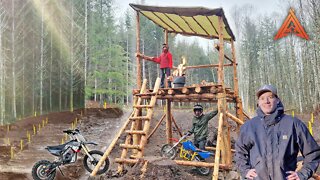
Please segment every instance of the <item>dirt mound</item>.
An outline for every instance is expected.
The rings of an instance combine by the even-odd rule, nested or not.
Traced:
[[[8,172],[4,172],[0,173],[0,179],[13,180],[23,180],[28,179],[27,175],[23,174],[20,174]]]
[[[96,180],[111,179],[132,180],[145,179],[154,179],[169,180],[173,179],[178,180],[193,179],[197,179],[196,177],[189,173],[183,170],[173,161],[166,158],[152,157],[148,157],[144,159],[148,162],[146,171],[142,178],[142,172],[141,170],[144,164],[144,161],[142,160],[137,163],[132,167],[126,167],[127,169],[124,176],[120,177],[116,175],[111,175],[111,174],[116,172],[113,172],[109,171],[109,173],[105,175],[94,177],[89,177],[88,179],[92,180]]]
[[[88,110],[84,113],[88,116],[92,115],[94,116],[108,118],[117,118],[123,115],[123,111],[120,108],[116,107],[112,107],[107,108],[94,108],[86,109]]]

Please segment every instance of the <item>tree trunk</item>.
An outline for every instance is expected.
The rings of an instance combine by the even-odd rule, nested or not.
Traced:
[[[15,46],[15,17],[14,4],[14,0],[12,0],[12,31],[11,33],[12,47],[11,51],[12,49],[12,111],[14,119],[18,118],[17,117],[16,106],[16,83],[15,66],[16,61]]]
[[[69,103],[70,107],[70,111],[73,112],[73,82],[74,60],[74,43],[73,39],[74,33],[74,9],[73,0],[71,2],[71,32],[70,39],[71,37],[70,44],[71,48],[70,49],[70,66],[70,101]]]
[[[44,3],[45,2],[41,1],[42,2],[41,7],[41,30],[40,47],[40,106],[40,115],[42,115],[43,111],[43,73],[44,69],[43,65],[44,59]]]

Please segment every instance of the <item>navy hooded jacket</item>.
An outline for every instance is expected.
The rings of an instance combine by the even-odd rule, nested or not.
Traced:
[[[302,180],[310,178],[317,168],[319,164],[320,154],[320,148],[302,121],[296,118],[284,114],[282,103],[280,101],[274,113],[268,116],[265,115],[259,107],[257,110],[257,116],[242,125],[238,139],[235,145],[236,151],[235,158],[237,166],[242,176],[244,177],[250,169],[255,169],[257,174],[256,180],[266,180],[270,179],[277,180],[286,179],[286,171],[295,171],[297,166],[297,156],[300,150],[304,158],[302,169],[297,172],[300,179]]]

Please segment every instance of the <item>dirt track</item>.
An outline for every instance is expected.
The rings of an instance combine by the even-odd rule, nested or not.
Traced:
[[[95,141],[99,144],[98,147],[90,147],[93,149],[103,149],[109,142],[114,133],[119,127],[122,122],[122,118],[128,116],[128,111],[123,115],[119,109],[113,109],[89,109],[81,115],[80,111],[76,111],[73,113],[68,112],[54,113],[48,115],[44,117],[29,118],[21,121],[12,126],[11,130],[7,133],[2,135],[0,139],[7,139],[8,137],[12,140],[11,145],[15,146],[15,157],[10,160],[10,149],[7,144],[1,144],[1,151],[0,179],[32,179],[31,173],[31,169],[34,163],[41,159],[54,160],[54,156],[50,155],[44,148],[49,145],[56,145],[60,144],[64,136],[62,131],[71,127],[71,123],[74,122],[75,118],[78,118],[78,123],[77,127],[81,130],[83,135],[89,140]],[[82,157],[80,157],[76,164],[69,165],[61,169],[65,173],[65,177],[61,176],[58,171],[56,179],[78,179],[82,176],[86,175],[81,163]],[[26,142],[28,140],[25,138],[27,129],[32,132],[33,124],[37,124],[47,117],[48,117],[48,123],[38,131],[36,135],[32,136],[30,144],[24,147],[23,151],[20,152],[19,139],[23,138]],[[3,131],[6,127],[2,127]]]

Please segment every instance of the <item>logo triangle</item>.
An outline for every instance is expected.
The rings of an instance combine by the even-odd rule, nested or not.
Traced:
[[[289,13],[287,17],[276,35],[274,38],[274,40],[276,40],[286,36],[291,33],[292,33],[302,38],[309,40],[309,37],[302,26],[297,18],[294,13],[294,10],[291,8],[290,7]]]

